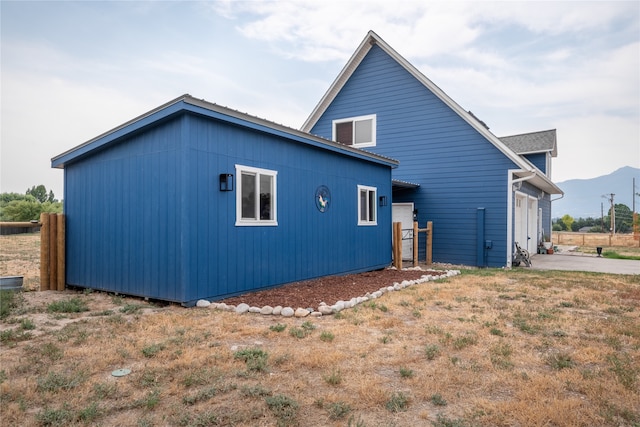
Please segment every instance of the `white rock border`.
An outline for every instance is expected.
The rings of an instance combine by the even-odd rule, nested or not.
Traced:
[[[455,276],[460,274],[460,270],[423,270],[419,267],[403,269],[406,270],[421,270],[427,272],[438,272],[438,275],[425,274],[421,278],[414,280],[405,280],[399,283],[395,282],[389,286],[383,287],[378,290],[362,296],[352,298],[348,301],[338,301],[331,306],[322,301],[317,308],[295,308],[278,306],[274,307],[269,306],[259,307],[253,307],[243,303],[236,306],[202,300],[197,300],[196,307],[207,308],[233,312],[240,314],[247,313],[254,313],[264,315],[279,315],[283,317],[319,317],[334,314],[362,303],[370,300],[379,298],[384,294],[388,292],[398,291],[410,286]]]

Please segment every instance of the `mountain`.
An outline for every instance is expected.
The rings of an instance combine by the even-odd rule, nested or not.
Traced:
[[[633,206],[633,194],[640,192],[640,169],[627,166],[606,175],[590,179],[574,179],[556,183],[565,193],[564,198],[552,202],[552,217],[559,218],[567,213],[574,218],[585,218],[590,217],[597,218],[601,217],[601,203],[606,216],[610,207],[610,194],[614,193],[614,203],[627,205],[631,210]],[[636,196],[636,211],[640,211],[640,197]],[[636,188],[632,188],[634,176]]]

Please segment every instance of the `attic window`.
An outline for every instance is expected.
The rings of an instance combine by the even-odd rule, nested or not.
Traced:
[[[334,120],[333,123],[333,140],[343,144],[358,147],[368,147],[376,145],[376,115],[370,115]]]

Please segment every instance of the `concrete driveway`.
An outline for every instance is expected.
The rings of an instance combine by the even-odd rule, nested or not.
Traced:
[[[628,260],[610,259],[602,257],[598,257],[593,254],[586,254],[578,252],[572,252],[570,247],[559,247],[560,251],[550,255],[535,254],[532,258],[532,269],[547,270],[557,270],[580,271],[596,272],[618,274],[640,274],[640,261],[634,260]]]

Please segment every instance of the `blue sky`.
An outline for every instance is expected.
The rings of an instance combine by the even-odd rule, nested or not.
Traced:
[[[62,170],[51,170],[49,159],[184,93],[296,128],[299,128],[369,30],[374,31],[468,111],[472,111],[499,136],[557,128],[559,157],[554,159],[553,178],[556,182],[604,175],[624,166],[640,167],[640,3],[635,1],[607,2],[539,2],[313,1],[117,2],[1,2],[1,102],[0,191],[24,192],[29,186],[44,184],[62,198]]]

